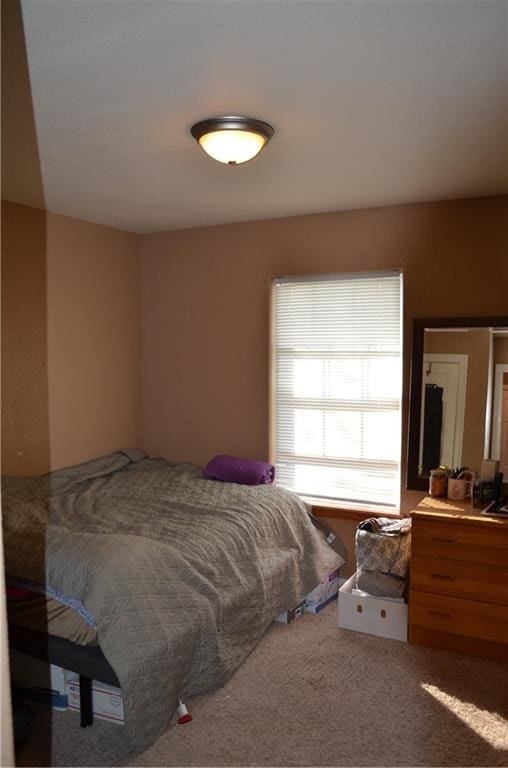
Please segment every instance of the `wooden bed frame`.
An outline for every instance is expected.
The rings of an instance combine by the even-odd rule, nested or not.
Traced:
[[[118,679],[99,646],[82,646],[62,638],[10,624],[9,629],[9,647],[16,651],[35,658],[40,659],[74,672],[79,675],[80,687],[80,725],[85,728],[93,724],[92,680],[97,680],[112,686],[121,687]]]

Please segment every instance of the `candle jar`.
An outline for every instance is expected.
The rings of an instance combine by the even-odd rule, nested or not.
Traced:
[[[448,476],[445,470],[438,468],[437,469],[431,470],[429,484],[429,495],[436,498],[447,497],[447,484]]]

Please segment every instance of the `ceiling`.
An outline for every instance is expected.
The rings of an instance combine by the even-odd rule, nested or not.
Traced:
[[[45,205],[48,210],[139,233],[318,212],[508,193],[508,3],[501,0],[103,0],[21,0]],[[257,159],[241,167],[226,167],[210,159],[198,147],[188,130],[195,121],[220,114],[250,115],[270,122],[276,135]],[[19,181],[11,197],[26,203]],[[8,180],[3,195],[9,198]]]

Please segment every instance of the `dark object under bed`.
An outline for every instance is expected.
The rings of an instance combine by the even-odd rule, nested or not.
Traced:
[[[50,663],[79,674],[80,686],[80,723],[82,727],[93,725],[92,681],[96,680],[113,686],[120,687],[119,680],[108,662],[99,646],[82,646],[57,636],[35,631],[11,624],[9,628],[9,645],[11,649]]]

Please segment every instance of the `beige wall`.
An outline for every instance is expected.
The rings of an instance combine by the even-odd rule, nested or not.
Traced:
[[[42,210],[2,202],[2,348],[1,352],[2,414],[2,473],[38,474],[48,471],[50,465],[49,454],[47,336],[46,215]]]
[[[140,368],[138,239],[131,234],[4,201],[2,210],[2,472],[16,474],[36,474],[99,456],[120,448],[140,444]]]
[[[277,275],[402,268],[405,276],[405,343],[404,426],[406,422],[412,317],[507,313],[505,287],[508,276],[506,229],[507,198],[488,199],[386,208],[179,231],[141,237],[7,202],[3,206],[2,364],[3,472],[35,473],[81,461],[130,444],[140,444],[152,454],[203,464],[221,451],[265,459],[268,451],[268,319],[270,278]],[[138,268],[138,244],[142,259],[142,363],[140,367]],[[143,378],[143,433],[140,438],[140,374]],[[404,495],[403,510],[422,495],[418,492]]]
[[[507,314],[506,286],[508,282],[508,197],[383,208],[177,231],[141,237],[142,289],[143,445],[150,453],[205,464],[217,452],[229,452],[260,459],[268,457],[268,416],[269,292],[270,278],[280,275],[402,268],[404,272],[404,457],[408,401],[411,322],[414,317]],[[404,493],[402,508],[410,507],[422,493]]]

